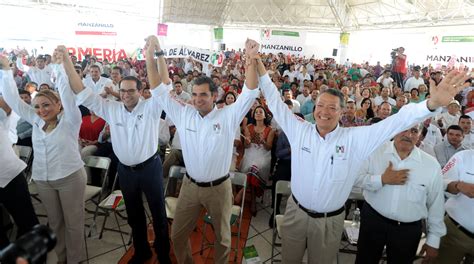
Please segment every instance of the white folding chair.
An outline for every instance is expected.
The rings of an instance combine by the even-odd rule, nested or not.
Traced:
[[[169,175],[165,189],[165,205],[167,218],[170,223],[174,219],[175,213],[179,192],[178,186],[182,186],[180,184],[186,173],[186,169],[184,167],[172,165],[170,169]]]
[[[279,195],[283,198],[288,198],[291,194],[291,185],[290,181],[285,181],[281,180],[276,183],[274,202],[274,206],[273,211],[274,219],[272,237],[272,244],[271,263],[278,262],[282,261],[278,259],[274,259],[275,251],[275,247],[281,247],[281,243],[277,243],[277,238],[280,238],[281,230],[281,223],[282,225],[284,214],[277,214],[277,206],[276,208],[277,203],[277,199]]]

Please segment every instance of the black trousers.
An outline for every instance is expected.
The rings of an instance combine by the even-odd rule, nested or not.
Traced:
[[[21,173],[8,184],[4,188],[0,188],[0,201],[12,217],[18,228],[17,238],[30,231],[35,225],[40,224],[36,216],[31,200],[26,180],[23,173]],[[9,245],[10,242],[8,238],[1,219],[0,217],[0,249],[2,249]]]
[[[387,264],[411,264],[415,259],[418,246],[422,232],[422,225],[421,220],[412,224],[405,224],[398,225],[383,218],[366,202],[361,212],[361,219],[357,249],[358,247],[358,251],[355,264],[378,264],[382,256],[384,247],[386,245],[387,259]]]
[[[277,163],[276,170],[273,178],[272,187],[272,207],[273,209],[275,205],[275,201],[276,183],[281,180],[290,181],[291,179],[291,159],[289,160],[278,160]],[[276,203],[276,211],[278,215],[280,213],[281,195],[278,195]]]
[[[143,168],[136,170],[125,167],[122,163],[119,163],[118,170],[120,185],[122,191],[128,217],[128,223],[132,230],[133,241],[136,255],[145,254],[150,251],[147,236],[147,226],[142,197],[142,191],[145,195],[153,218],[153,225],[155,236],[154,246],[160,263],[164,264],[171,263],[169,255],[170,251],[170,243],[164,199],[163,188],[162,163],[159,156],[157,158],[147,163]]]

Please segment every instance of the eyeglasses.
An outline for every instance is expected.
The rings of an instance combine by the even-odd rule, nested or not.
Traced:
[[[136,94],[135,93],[139,90],[135,89],[127,89],[129,90],[124,89],[120,89],[119,92],[122,93],[126,93],[130,95]]]

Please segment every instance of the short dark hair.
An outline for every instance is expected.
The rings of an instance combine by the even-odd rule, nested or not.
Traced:
[[[119,84],[119,88],[121,88],[121,83],[124,81],[134,81],[136,84],[137,90],[139,90],[140,91],[142,87],[141,81],[137,78],[133,76],[128,76],[124,77],[124,78],[120,80]]]
[[[118,70],[121,76],[123,73],[123,69],[121,67],[117,66],[116,66],[111,69],[113,70]]]
[[[293,102],[290,100],[286,100],[283,102],[289,106],[293,106]]]
[[[19,94],[19,95],[23,95],[22,94],[31,96],[31,95],[28,91],[21,89],[18,90]]]
[[[327,89],[322,92],[321,92],[319,96],[326,93],[331,95],[336,96],[338,97],[340,102],[340,106],[341,108],[345,108],[345,101],[344,96],[340,90],[332,88],[328,88],[330,89]]]
[[[174,85],[179,84],[182,86],[182,82],[180,81],[176,81],[175,80]]]
[[[464,119],[468,119],[472,120],[472,118],[468,115],[461,115],[459,118],[459,120]]]
[[[380,103],[379,107],[380,107],[384,104],[388,104],[391,108],[392,106],[389,102],[385,101],[382,101],[384,102]]]
[[[447,134],[449,131],[450,130],[457,130],[461,132],[461,133],[465,133],[464,132],[460,126],[458,125],[452,125],[448,127],[447,130]]]
[[[223,99],[219,99],[221,100],[216,101],[216,104],[225,104],[225,101]]]
[[[215,84],[212,79],[206,76],[198,76],[194,81],[194,86],[198,85],[207,84],[208,84],[210,92],[213,94],[218,92],[217,86]]]
[[[91,68],[95,68],[99,69],[100,72],[100,67],[98,65],[94,64],[93,64],[89,67]]]

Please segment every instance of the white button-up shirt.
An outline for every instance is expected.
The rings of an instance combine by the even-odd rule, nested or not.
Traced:
[[[52,69],[49,65],[47,65],[42,69],[37,68],[39,67],[30,67],[26,65],[23,64],[21,59],[19,57],[16,62],[17,68],[24,72],[26,72],[32,81],[38,84],[38,88],[41,84],[45,83],[49,85],[50,87],[54,87],[54,85],[52,79],[53,70]]]
[[[80,111],[74,102],[74,96],[69,85],[69,81],[63,67],[58,65],[53,65],[55,77],[57,75],[57,84],[63,108],[63,112],[58,117],[59,120],[57,126],[51,132],[47,133],[42,129],[45,125],[45,121],[38,116],[33,108],[20,99],[13,77],[12,70],[5,71],[5,70],[0,71],[0,79],[4,97],[7,102],[14,111],[25,120],[31,124],[33,128],[32,135],[32,140],[35,156],[33,160],[32,176],[33,180],[50,181],[61,179],[68,176],[83,167],[83,163],[79,151],[78,140],[80,127],[82,120]]]
[[[183,155],[187,171],[192,178],[199,182],[210,182],[222,177],[228,173],[230,168],[233,151],[233,147],[236,130],[239,126],[241,121],[252,105],[254,101],[259,95],[259,89],[250,90],[244,85],[243,91],[234,104],[220,109],[215,108],[203,118],[193,106],[181,103],[166,93],[162,93],[159,100],[165,111],[176,127],[179,134]]]
[[[433,145],[431,146],[435,146],[443,141],[443,137],[441,132],[439,128],[436,126],[430,123],[428,127],[427,128],[427,133],[423,141],[423,142]]]
[[[92,78],[88,75],[83,81],[84,86],[88,87],[92,89],[94,93],[100,95],[100,94],[104,94],[106,92],[104,90],[105,86],[109,86],[113,88],[114,89],[115,87],[112,80],[104,77],[100,76],[100,79],[96,82],[94,82]],[[107,99],[115,100],[116,99],[113,95],[109,95]]]
[[[140,100],[131,113],[126,109],[123,103],[118,101],[105,99],[96,94],[88,87],[76,95],[78,105],[84,105],[107,122],[110,127],[110,133],[113,150],[120,162],[128,166],[139,164],[145,161],[151,157],[157,152],[159,143],[159,133],[160,117],[162,109],[158,102],[157,98],[160,93],[168,93],[172,86],[161,84],[159,88],[151,90],[152,96],[149,100]]]
[[[368,159],[363,162],[363,166],[359,174],[358,184],[364,189],[363,194],[366,200],[377,212],[386,217],[393,220],[403,222],[412,222],[427,218],[427,244],[435,248],[439,248],[440,238],[446,234],[446,228],[444,224],[444,200],[443,181],[440,168],[436,159],[416,147],[412,151],[408,157],[402,160],[399,156],[393,142],[387,142],[370,155]],[[382,176],[390,162],[392,162],[394,170],[409,169],[408,181],[403,185],[382,185]]]
[[[357,176],[362,163],[377,147],[400,132],[436,113],[428,110],[425,102],[417,104],[410,104],[403,107],[400,112],[387,118],[380,122],[370,126],[343,128],[338,126],[323,138],[319,135],[315,125],[296,117],[281,100],[277,89],[268,76],[264,75],[260,79],[260,87],[266,98],[267,103],[275,118],[288,138],[291,146],[292,174],[291,186],[293,195],[297,198],[301,205],[311,210],[322,213],[335,211],[341,208],[348,198]]]
[[[454,181],[462,181],[467,183],[474,184],[474,150],[466,150],[457,153],[451,158],[442,171],[444,178],[444,182],[445,186]],[[474,233],[474,199],[467,196],[459,192],[457,195],[451,195],[445,204],[445,208],[448,215],[472,233]]]
[[[16,155],[12,147],[12,143],[9,141],[8,136],[9,130],[7,118],[8,118],[4,110],[0,108],[0,157],[2,168],[0,171],[0,188],[4,188],[8,183],[18,175],[26,168],[26,164]]]

